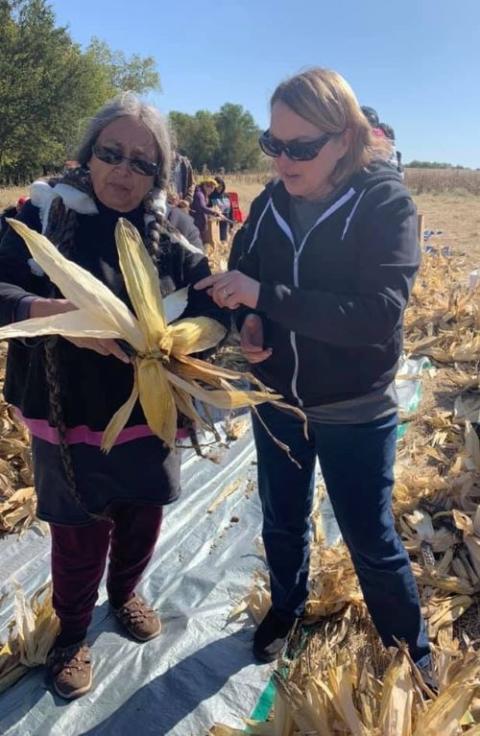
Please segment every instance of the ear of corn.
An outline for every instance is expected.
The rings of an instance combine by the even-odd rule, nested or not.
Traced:
[[[404,653],[400,649],[395,655],[385,674],[383,692],[380,706],[379,725],[383,736],[411,736],[411,715],[413,703],[413,686],[409,663]]]
[[[43,586],[27,601],[23,592],[19,587],[15,592],[15,616],[9,627],[9,634],[8,641],[0,645],[0,693],[16,682],[30,668],[44,663],[51,648],[58,632],[59,623],[53,611],[51,596],[51,582]]]
[[[66,337],[89,337],[121,339],[130,343],[136,352],[131,396],[116,412],[107,426],[101,447],[108,452],[128,420],[138,398],[151,430],[169,446],[174,446],[177,423],[177,407],[193,420],[199,418],[192,402],[192,397],[222,409],[235,409],[281,399],[257,383],[260,390],[238,390],[229,381],[245,378],[236,371],[219,370],[205,362],[188,356],[215,346],[224,336],[226,328],[208,317],[187,318],[170,325],[167,317],[178,318],[187,301],[186,289],[170,299],[162,299],[158,275],[138,233],[128,221],[120,218],[115,231],[120,265],[135,314],[104,285],[88,272],[62,256],[48,240],[18,221],[9,220],[11,227],[23,237],[34,258],[66,297],[77,307],[78,311],[16,323],[0,330],[0,339],[54,334]]]
[[[140,329],[145,338],[148,352],[163,350],[168,353],[170,348],[163,304],[158,275],[154,265],[145,248],[138,232],[127,220],[120,218],[115,229],[115,234],[121,269]]]

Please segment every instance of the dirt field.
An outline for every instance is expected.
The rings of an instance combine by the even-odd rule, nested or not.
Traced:
[[[443,231],[442,240],[446,245],[450,245],[456,253],[464,253],[467,261],[466,266],[473,268],[480,265],[480,196],[465,191],[453,190],[417,194],[413,196],[419,212],[425,215],[425,228]],[[268,174],[226,175],[227,189],[238,192],[242,209],[246,215],[252,201],[262,189],[264,183],[269,180]],[[0,188],[0,210],[10,204],[15,203],[19,196],[26,193],[27,187],[17,187],[6,189]],[[432,185],[436,177],[442,178],[434,171],[426,175],[431,177]],[[416,177],[412,176],[412,184],[417,185]],[[441,181],[436,185],[441,187]]]
[[[425,216],[425,229],[442,230],[441,242],[451,247],[455,254],[464,254],[466,271],[480,266],[480,195],[455,190],[435,193],[413,194],[419,212]],[[227,189],[238,192],[242,211],[247,215],[252,200],[259,194],[268,178],[267,174],[247,174],[238,176],[226,175]],[[15,203],[19,196],[27,192],[26,186],[6,189],[0,189],[0,210],[10,204]],[[432,171],[432,181],[437,174]]]
[[[419,212],[425,216],[425,229],[442,230],[443,234],[441,240],[452,248],[457,253],[464,253],[470,267],[480,267],[480,197],[469,193],[462,194],[457,192],[444,192],[436,194],[428,193],[413,195]],[[254,182],[249,178],[241,176],[237,177],[227,177],[227,188],[238,192],[242,209],[247,214],[252,201],[262,188],[261,178]]]

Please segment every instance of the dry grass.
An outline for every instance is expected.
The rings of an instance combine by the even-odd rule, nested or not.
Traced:
[[[417,170],[410,170],[407,174],[407,182],[419,173],[432,181],[430,187],[425,187],[423,193],[412,192],[419,212],[425,216],[425,229],[442,230],[442,243],[449,245],[458,253],[464,253],[469,265],[473,268],[480,265],[480,172]],[[228,175],[227,180],[228,189],[238,192],[243,213],[247,214],[252,201],[260,192],[268,179],[268,174]],[[447,177],[443,177],[443,173],[451,175],[451,182],[458,176],[472,174],[478,176],[479,188],[477,195],[465,190],[449,188],[442,190],[441,185],[449,181]]]
[[[454,192],[465,193],[476,195],[480,195],[480,170],[435,169],[406,169],[406,181],[413,194]]]
[[[480,266],[480,197],[469,194],[462,195],[451,192],[447,192],[440,194],[427,194],[413,195],[419,212],[425,215],[425,229],[443,230],[442,241],[452,247],[457,255],[464,254],[467,266],[472,268]]]
[[[2,210],[8,206],[15,204],[20,196],[27,194],[27,187],[11,187],[9,188],[0,188],[0,210]]]

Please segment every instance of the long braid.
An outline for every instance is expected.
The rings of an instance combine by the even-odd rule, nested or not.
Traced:
[[[158,268],[161,252],[161,248],[162,234],[165,229],[167,221],[162,211],[164,204],[163,199],[155,196],[155,192],[149,192],[144,199],[143,203],[145,212],[145,219],[144,240],[145,246],[154,263]]]
[[[47,383],[49,391],[50,420],[57,430],[59,437],[59,451],[69,490],[75,498],[76,502],[83,508],[83,504],[78,494],[72,459],[69,445],[67,439],[67,431],[64,418],[62,403],[62,399],[59,370],[58,351],[58,338],[55,336],[46,339],[44,346],[45,356],[45,366]]]
[[[86,506],[78,490],[70,447],[67,437],[67,429],[64,416],[62,398],[62,381],[59,351],[59,339],[56,335],[46,339],[44,344],[46,377],[49,393],[50,422],[57,429],[59,440],[59,452],[70,495],[78,506],[89,516],[97,520],[106,517],[91,513]],[[77,216],[75,211],[66,209],[61,199],[57,198],[53,201],[50,211],[45,235],[56,245],[67,258],[74,252],[75,235],[77,224]]]
[[[90,517],[96,520],[108,518],[104,515],[94,514],[88,510],[78,490],[64,415],[63,407],[61,365],[59,351],[59,337],[46,338],[44,346],[46,378],[49,391],[50,422],[57,429],[59,438],[59,451],[69,491],[76,504]],[[144,200],[145,211],[147,215],[144,236],[145,245],[152,260],[160,272],[168,272],[171,241],[169,235],[175,236],[176,231],[170,224],[158,204],[158,199],[150,194]],[[61,198],[57,197],[52,203],[45,234],[64,256],[71,259],[75,250],[75,236],[78,223],[77,213],[72,209],[67,209]],[[62,180],[87,193],[91,193],[91,182],[87,171],[81,168],[70,173]]]

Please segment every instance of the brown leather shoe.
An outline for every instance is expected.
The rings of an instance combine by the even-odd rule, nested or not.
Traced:
[[[138,595],[134,594],[120,609],[112,609],[119,620],[132,637],[139,641],[145,642],[156,637],[161,632],[161,622],[158,616],[152,608]]]
[[[48,656],[47,664],[55,692],[61,697],[68,700],[77,698],[85,694],[92,688],[92,669],[90,648],[84,641],[67,647],[55,647]]]

